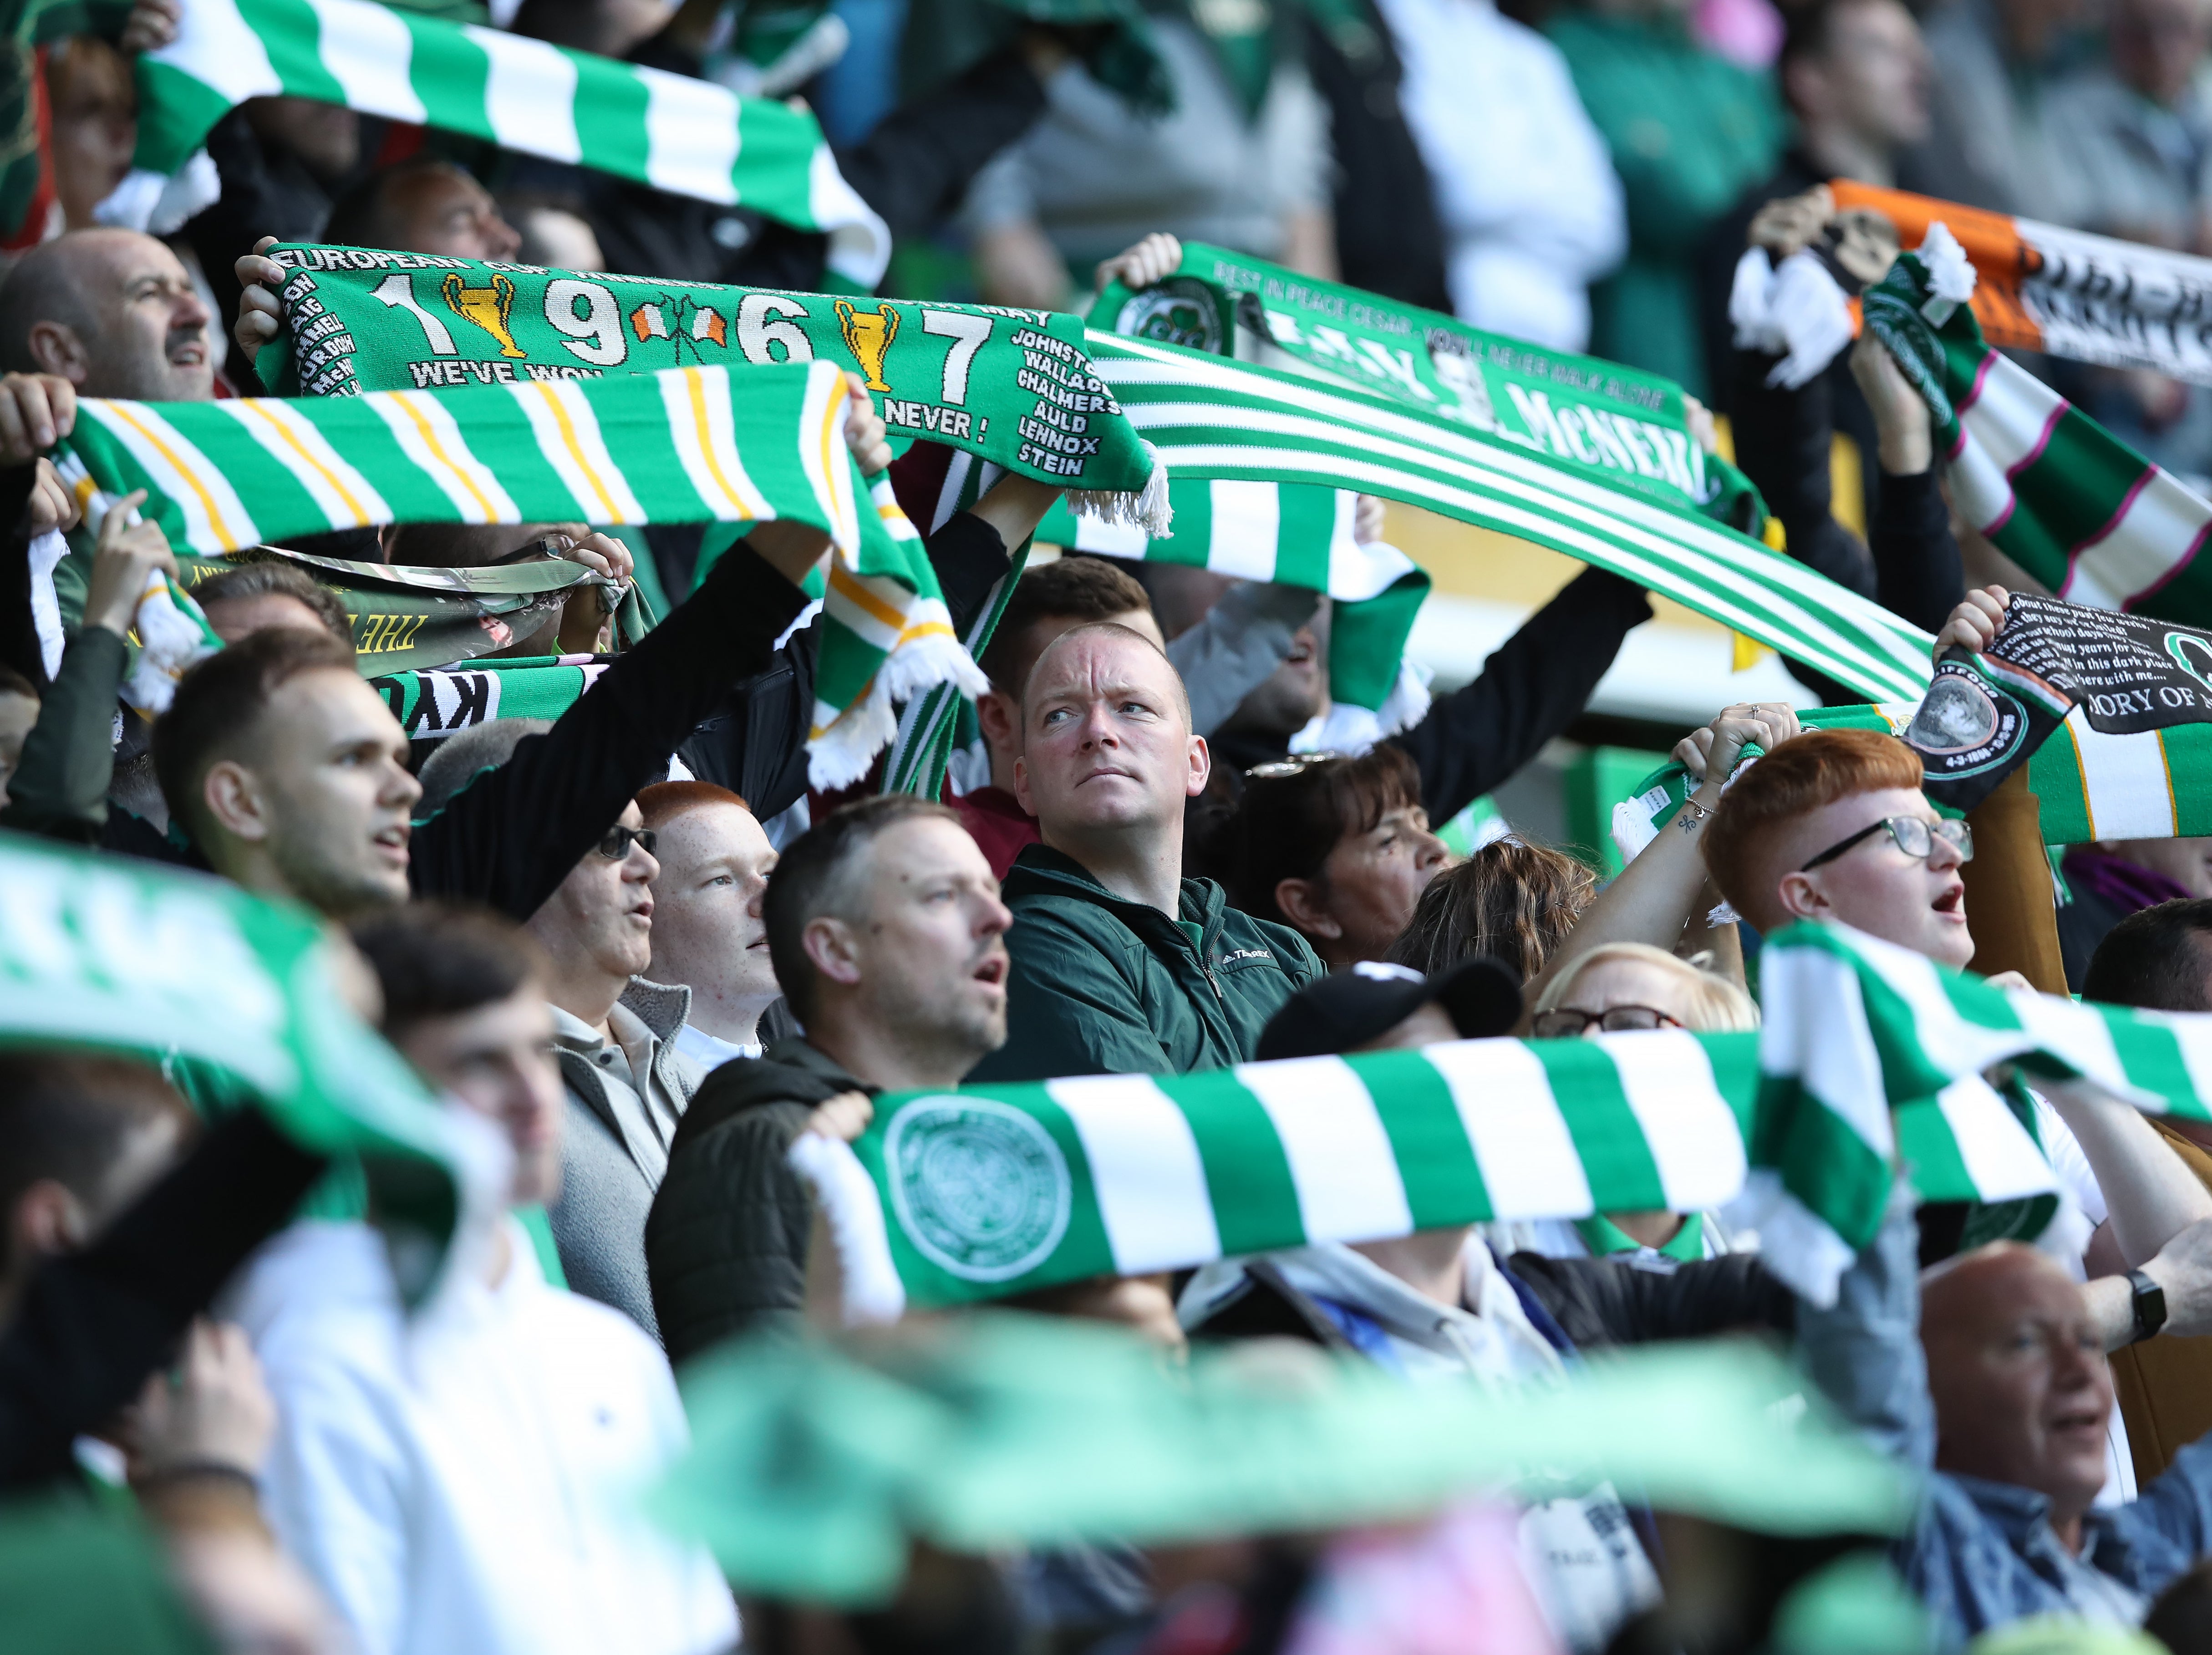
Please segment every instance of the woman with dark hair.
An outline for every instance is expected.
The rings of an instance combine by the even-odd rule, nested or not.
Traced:
[[[1311,754],[1257,766],[1246,773],[1243,796],[1211,847],[1237,908],[1298,929],[1331,968],[1382,958],[1413,916],[1423,889],[1445,866],[1449,853],[1428,827],[1415,761],[1401,748],[1385,744],[1363,755]]]
[[[1386,956],[1389,961],[1431,976],[1476,955],[1491,956],[1515,968],[1525,983],[1534,978],[1597,894],[1597,876],[1593,867],[1563,851],[1507,836],[1481,846],[1465,861],[1437,875],[1423,891],[1411,921]]]

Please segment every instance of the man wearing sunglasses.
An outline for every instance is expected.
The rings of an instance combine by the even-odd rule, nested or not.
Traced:
[[[651,961],[657,833],[643,828],[639,807],[634,801],[530,919],[526,926],[551,964],[545,992],[556,1024],[556,1053],[567,1094],[559,1197],[548,1211],[570,1288],[625,1311],[647,1331],[658,1335],[643,1247],[644,1226],[667,1165],[670,1143],[704,1071],[677,1050],[692,995],[689,988],[649,982],[642,976]]]

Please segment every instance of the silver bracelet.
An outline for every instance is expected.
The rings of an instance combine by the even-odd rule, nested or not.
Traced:
[[[1686,799],[1683,803],[1682,812],[1679,818],[1681,828],[1686,836],[1693,833],[1698,826],[1712,816],[1711,811],[1691,800]]]

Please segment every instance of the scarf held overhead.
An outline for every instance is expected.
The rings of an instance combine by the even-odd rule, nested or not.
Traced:
[[[1093,328],[1279,368],[1336,385],[1354,385],[1395,397],[1413,409],[1476,429],[1564,464],[1594,470],[1612,484],[1692,508],[1757,537],[1764,528],[1765,510],[1747,481],[1727,462],[1705,453],[1689,422],[1684,393],[1670,381],[1617,363],[1562,353],[1474,329],[1450,317],[1206,245],[1190,242],[1176,272],[1141,292],[1109,284],[1090,313]]]
[[[1862,295],[1865,323],[1886,345],[1931,408],[1938,445],[1949,457],[1947,478],[1952,506],[1960,517],[2060,598],[2092,607],[2134,611],[2179,621],[2212,625],[2212,565],[2197,559],[2212,522],[2212,504],[2176,477],[2147,460],[1987,343],[1974,311],[1939,294],[1936,271],[1964,262],[1945,225],[1931,226],[1918,253],[1901,254],[1887,276]]]
[[[2145,368],[2197,384],[2212,385],[2212,259],[1839,179],[1831,184],[1838,210],[1869,210],[1891,221],[1905,247],[1919,246],[1931,225],[1941,222],[1955,238],[1979,277],[1971,303],[1984,337],[1992,344],[2118,367]]]
[[[1388,393],[1094,331],[1088,340],[1092,369],[1176,477],[1317,484],[1382,496],[1540,545],[1613,571],[1824,672],[1875,700],[1917,699],[1929,678],[1929,636],[1802,565],[1711,519],[1685,499],[1671,503],[1600,468],[1564,460]]]
[[[177,545],[210,557],[302,535],[393,522],[747,522],[783,518],[819,527],[832,539],[811,770],[816,786],[843,785],[860,776],[893,730],[891,704],[940,681],[978,690],[981,678],[952,634],[933,571],[884,479],[865,494],[842,435],[849,403],[836,369],[819,363],[743,368],[703,367],[585,380],[520,380],[470,388],[304,399],[233,399],[195,405],[86,400],[69,447],[94,486],[111,494],[148,489],[147,511]],[[526,582],[548,579],[546,565],[521,565],[498,573]]]
[[[1925,697],[1899,735],[1922,758],[1929,796],[1960,812],[1971,810],[2032,755],[2077,707],[2091,728],[2106,736],[2137,736],[2180,726],[2212,724],[2212,636],[2160,622],[2021,593],[2011,596],[2003,622],[1985,653],[1948,648]]]
[[[926,438],[1077,493],[1083,502],[1164,532],[1165,481],[1105,389],[1091,377],[1078,319],[1047,313],[784,293],[349,248],[279,245],[269,255],[294,271],[282,289],[289,335],[283,359],[264,372],[280,392],[313,395],[629,374],[693,365],[742,367],[822,361],[859,372],[893,435]]]
[[[854,293],[871,292],[881,280],[891,252],[889,228],[842,177],[814,115],[770,99],[740,99],[718,84],[562,48],[497,29],[449,22],[364,0],[187,0],[173,43],[137,59],[138,123],[134,170],[104,207],[105,221],[145,228],[169,175],[177,174],[228,111],[253,98],[284,95],[341,105],[365,114],[472,136],[518,153],[592,167],[677,195],[756,210],[775,221],[828,236],[828,270]]]

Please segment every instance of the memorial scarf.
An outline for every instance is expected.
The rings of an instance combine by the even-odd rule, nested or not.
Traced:
[[[17,833],[0,836],[0,1046],[100,1050],[159,1063],[181,1059],[214,1067],[249,1090],[276,1127],[306,1149],[359,1157],[376,1191],[375,1221],[386,1232],[402,1292],[417,1300],[433,1287],[458,1230],[503,1208],[508,1158],[502,1145],[461,1110],[440,1108],[410,1068],[350,1009],[336,984],[323,923],[304,910],[252,896],[228,882],[135,859],[86,854]]]
[[[1887,345],[1932,408],[1938,447],[1948,455],[1948,491],[1957,514],[2051,591],[2077,605],[2138,611],[2183,622],[2212,624],[2212,566],[2197,557],[2212,525],[2212,503],[2173,476],[2140,456],[2021,367],[1990,348],[1972,309],[1936,296],[1926,257],[1951,240],[1937,224],[1918,253],[1901,254],[1888,275],[1863,295],[1865,323]]]
[[[696,365],[732,368],[821,361],[860,374],[874,393],[890,435],[927,439],[1079,493],[1079,500],[1164,533],[1164,476],[1145,499],[1155,464],[1104,390],[1091,378],[1079,320],[1049,313],[785,293],[359,249],[279,244],[269,255],[293,271],[282,292],[290,337],[260,370],[279,394],[320,395],[630,374]]]
[[[1984,338],[1996,347],[2039,351],[2076,361],[2151,369],[2185,380],[2212,386],[2212,259],[1839,179],[1831,183],[1838,210],[1871,210],[1890,220],[1905,247],[1918,247],[1930,226],[1941,222],[1957,240],[1979,278],[1971,302]]]
[[[2085,1075],[2142,1109],[2212,1120],[2188,1059],[2212,1037],[2212,1016],[2176,1017],[2006,991],[1847,928],[1800,924],[1768,939],[1762,964],[1763,1027],[1755,1034],[1638,1033],[1583,1041],[1472,1040],[1407,1052],[1296,1060],[1178,1076],[1110,1075],[884,1098],[849,1156],[808,1146],[852,1282],[915,1308],[1004,1297],[1075,1280],[1192,1268],[1216,1259],[1332,1241],[1374,1240],[1468,1222],[1585,1217],[1598,1210],[1723,1208],[1760,1232],[1765,1264],[1815,1303],[1832,1303],[1838,1278],[1877,1231],[1899,1163],[1925,1199],[2000,1201],[2051,1192],[2056,1182],[2033,1138],[1980,1071],[2008,1060],[2039,1075]]]
[[[2185,724],[2136,734],[2106,734],[2090,725],[2085,709],[2077,707],[2028,762],[2029,785],[2039,799],[2040,835],[2049,845],[2085,844],[2100,840],[2212,836],[2212,724]],[[1612,835],[1625,860],[1632,859],[1673,816],[1696,785],[1680,764],[1670,761],[1639,782],[1633,796],[1613,806]],[[1917,703],[1808,709],[1798,715],[1807,727],[1857,727],[1899,735],[1917,712]]]
[[[2212,724],[2212,636],[2159,621],[2021,593],[2011,597],[2003,623],[1984,653],[1951,647],[1938,664],[1936,678],[1899,736],[1922,757],[1929,797],[1960,812],[1970,811],[2042,745],[2052,731],[2078,708],[2090,728],[2106,736],[2141,736],[2184,726]]]
[[[1109,284],[1090,313],[1093,328],[1280,368],[1337,385],[1353,385],[1395,396],[1412,409],[1479,429],[1555,461],[1597,472],[1610,483],[1694,509],[1757,537],[1765,513],[1754,490],[1730,464],[1704,452],[1687,417],[1685,395],[1669,380],[1614,362],[1559,352],[1470,327],[1455,319],[1200,243],[1187,243],[1176,272],[1140,292]]]
[[[391,522],[740,522],[781,517],[817,526],[832,538],[810,772],[817,787],[856,781],[893,730],[892,704],[941,681],[977,692],[981,678],[954,636],[921,540],[880,478],[866,495],[842,436],[848,402],[836,369],[817,363],[744,369],[740,380],[718,366],[586,380],[524,380],[467,388],[301,399],[246,399],[158,405],[87,399],[68,446],[92,489],[112,495],[147,488],[146,510],[179,545],[213,557],[305,534]],[[464,597],[485,583],[574,582],[558,564],[521,564],[489,571],[396,571],[360,564],[356,579],[438,582]]]
[[[826,234],[828,272],[852,293],[870,293],[881,280],[891,252],[889,228],[842,178],[814,115],[771,99],[741,99],[715,82],[643,68],[501,31],[434,19],[364,0],[189,0],[172,44],[137,58],[138,131],[133,171],[103,206],[103,221],[145,228],[160,194],[228,110],[255,97],[283,95],[343,105],[362,113],[466,135],[521,154],[586,166],[680,196],[755,210],[781,222]]]

